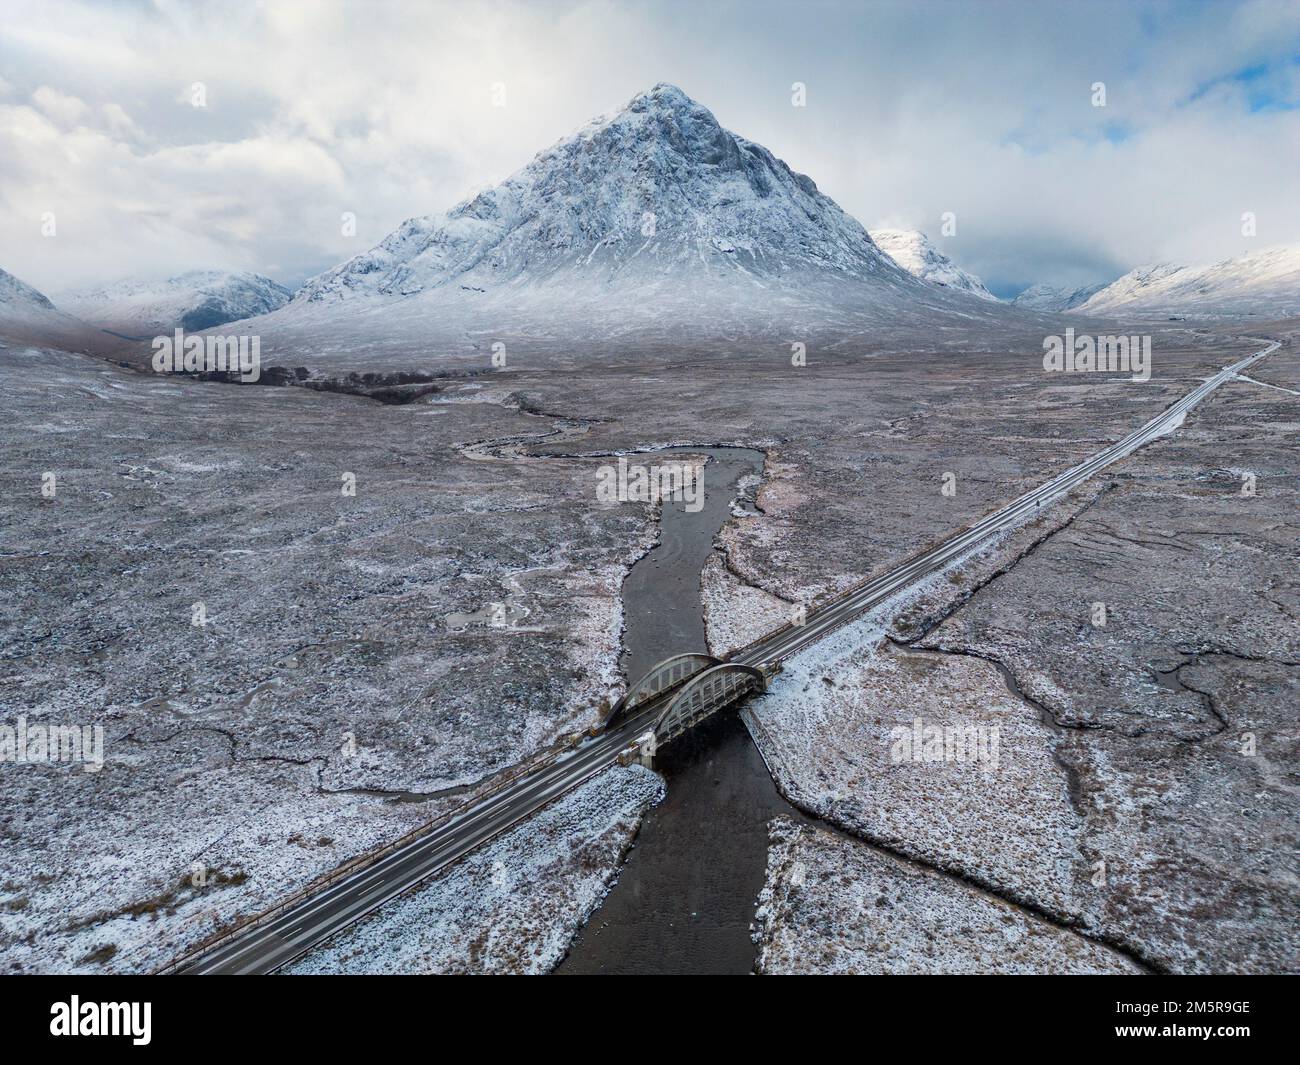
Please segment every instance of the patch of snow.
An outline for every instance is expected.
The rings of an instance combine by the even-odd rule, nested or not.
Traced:
[[[725,656],[778,629],[793,620],[794,605],[761,589],[745,583],[727,571],[723,554],[715,550],[709,557],[701,573],[701,595],[707,639],[711,654]]]
[[[1169,421],[1156,433],[1150,439],[1155,439],[1166,436],[1171,435],[1183,426],[1188,412],[1184,411]]]

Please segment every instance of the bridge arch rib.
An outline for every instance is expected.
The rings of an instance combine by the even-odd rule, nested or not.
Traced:
[[[735,663],[720,663],[703,670],[692,677],[673,698],[656,720],[653,727],[656,746],[661,746],[690,729],[697,723],[723,707],[754,691],[762,692],[767,690],[767,675],[761,668]]]
[[[648,671],[634,684],[630,686],[625,693],[615,704],[606,718],[606,724],[614,721],[622,714],[632,709],[663,691],[680,684],[691,677],[720,663],[720,659],[702,652],[690,652],[672,656],[658,663]]]

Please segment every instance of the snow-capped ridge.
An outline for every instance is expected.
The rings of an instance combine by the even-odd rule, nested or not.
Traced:
[[[44,294],[3,269],[0,269],[0,313],[18,313],[25,310],[37,309],[54,310],[54,305]]]
[[[271,312],[286,304],[293,295],[289,290],[271,279],[256,273],[194,270],[160,280],[129,278],[109,284],[70,291],[60,296],[60,303],[82,318],[112,332],[135,337],[145,337],[179,328],[196,331]]]
[[[1300,246],[1280,246],[1254,251],[1206,265],[1194,266],[1164,263],[1134,269],[1099,291],[1076,309],[1083,313],[1109,314],[1125,312],[1156,313],[1177,312],[1184,315],[1215,317],[1246,315],[1290,316],[1300,313]]]
[[[1167,281],[1190,268],[1184,265],[1169,263],[1154,263],[1135,268],[1100,289],[1085,302],[1096,306],[1119,303],[1139,301],[1148,296],[1159,293]]]
[[[997,297],[988,291],[979,277],[959,267],[948,257],[938,250],[925,234],[919,231],[883,228],[870,230],[870,235],[877,247],[901,267],[923,281],[969,294],[983,299],[997,302]]]
[[[63,348],[76,351],[95,350],[103,337],[99,331],[63,311],[39,290],[0,268],[0,338],[13,342]]]

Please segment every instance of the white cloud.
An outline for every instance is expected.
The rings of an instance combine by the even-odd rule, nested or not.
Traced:
[[[138,141],[143,139],[144,135],[125,110],[118,104],[109,102],[102,105],[100,109],[104,123],[110,134],[116,139],[122,141]]]
[[[32,95],[32,102],[44,114],[62,126],[69,127],[78,125],[90,110],[83,101],[73,96],[61,92],[48,86],[40,86]]]

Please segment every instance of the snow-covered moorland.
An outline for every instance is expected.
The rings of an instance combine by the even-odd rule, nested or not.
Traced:
[[[960,881],[901,860],[837,834],[782,818],[772,822],[767,878],[757,910],[758,972],[765,974],[1135,974],[1143,970],[1121,954],[1054,925],[995,896],[972,890]]]
[[[303,974],[358,973],[433,973],[526,974],[547,973],[560,961],[577,927],[589,916],[607,892],[646,808],[662,798],[664,784],[657,775],[637,767],[610,769],[566,795],[521,824],[288,967],[285,972]]]

